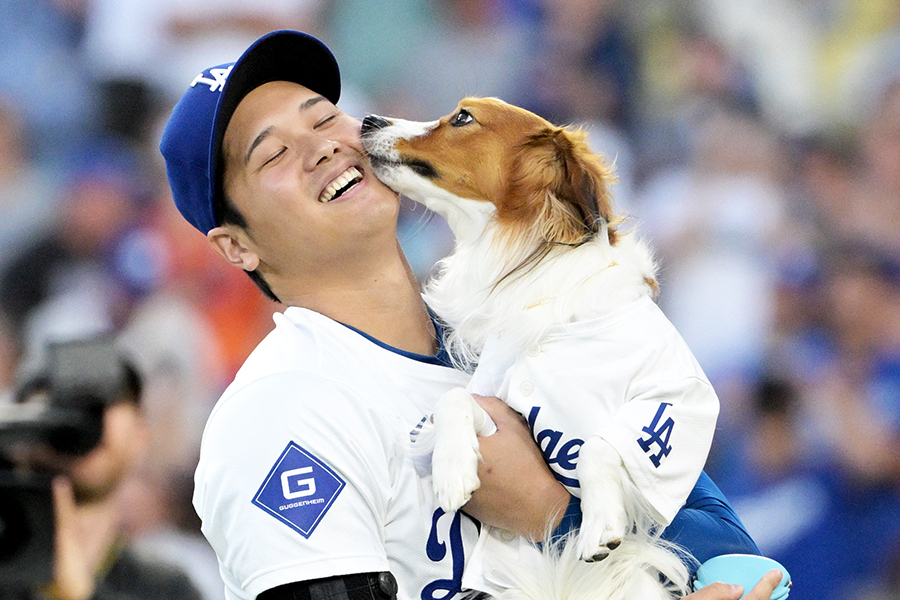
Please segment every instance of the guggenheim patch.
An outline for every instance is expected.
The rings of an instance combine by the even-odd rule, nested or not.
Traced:
[[[336,473],[321,461],[295,443],[290,442],[280,456],[262,484],[253,500],[254,504],[300,533],[303,537],[308,538],[320,522],[343,488],[345,483]]]

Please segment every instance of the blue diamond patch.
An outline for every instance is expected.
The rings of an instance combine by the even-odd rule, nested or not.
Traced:
[[[280,456],[262,484],[253,500],[254,504],[300,533],[303,537],[308,538],[320,522],[346,484],[331,468],[295,443],[290,442]]]

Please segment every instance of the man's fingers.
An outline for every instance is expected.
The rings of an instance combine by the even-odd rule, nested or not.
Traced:
[[[504,424],[524,424],[525,420],[521,415],[499,398],[491,396],[481,396],[473,394],[473,397],[476,401],[488,414],[497,425],[498,429]]]
[[[744,598],[744,600],[769,600],[772,593],[782,580],[783,575],[782,571],[778,569],[767,572],[760,581]]]
[[[729,584],[719,582],[715,582],[685,597],[684,600],[738,600],[743,593],[743,587],[739,585]]]
[[[744,591],[743,587],[739,585],[715,582],[685,597],[684,600],[737,600],[741,598]],[[783,573],[779,569],[774,569],[765,574],[762,578],[742,600],[768,600],[783,577]]]
[[[77,507],[71,482],[66,477],[55,477],[52,482],[52,491],[56,520],[56,529],[54,571],[54,579],[45,591],[52,597],[68,600],[84,600],[92,596],[95,588],[94,574],[86,559],[82,542],[79,538],[78,518]]]
[[[52,491],[58,531],[67,532],[75,516],[76,507],[73,488],[71,483],[66,477],[55,477],[52,482]]]

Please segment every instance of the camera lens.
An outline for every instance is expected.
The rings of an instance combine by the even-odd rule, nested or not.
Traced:
[[[56,418],[52,427],[48,427],[45,433],[47,441],[53,449],[59,452],[72,455],[84,455],[96,446],[102,437],[103,425],[103,414],[104,406],[101,401],[91,397],[79,398],[80,403],[74,404],[79,408],[57,409],[59,415],[65,414],[65,418]]]

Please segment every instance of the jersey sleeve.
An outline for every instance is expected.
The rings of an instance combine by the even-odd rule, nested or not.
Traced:
[[[654,350],[629,385],[628,400],[617,411],[613,419],[602,425],[597,434],[612,444],[619,453],[628,472],[663,524],[669,524],[690,493],[705,464],[711,445],[719,410],[719,398],[685,343],[673,328],[667,327],[661,331]]]
[[[382,537],[391,493],[391,453],[396,446],[397,425],[391,427],[363,396],[343,384],[311,373],[289,372],[264,377],[223,398],[211,416],[204,433],[195,483],[194,505],[201,518],[203,531],[217,553],[229,596],[252,598],[263,591],[286,583],[343,574],[389,570]]]

